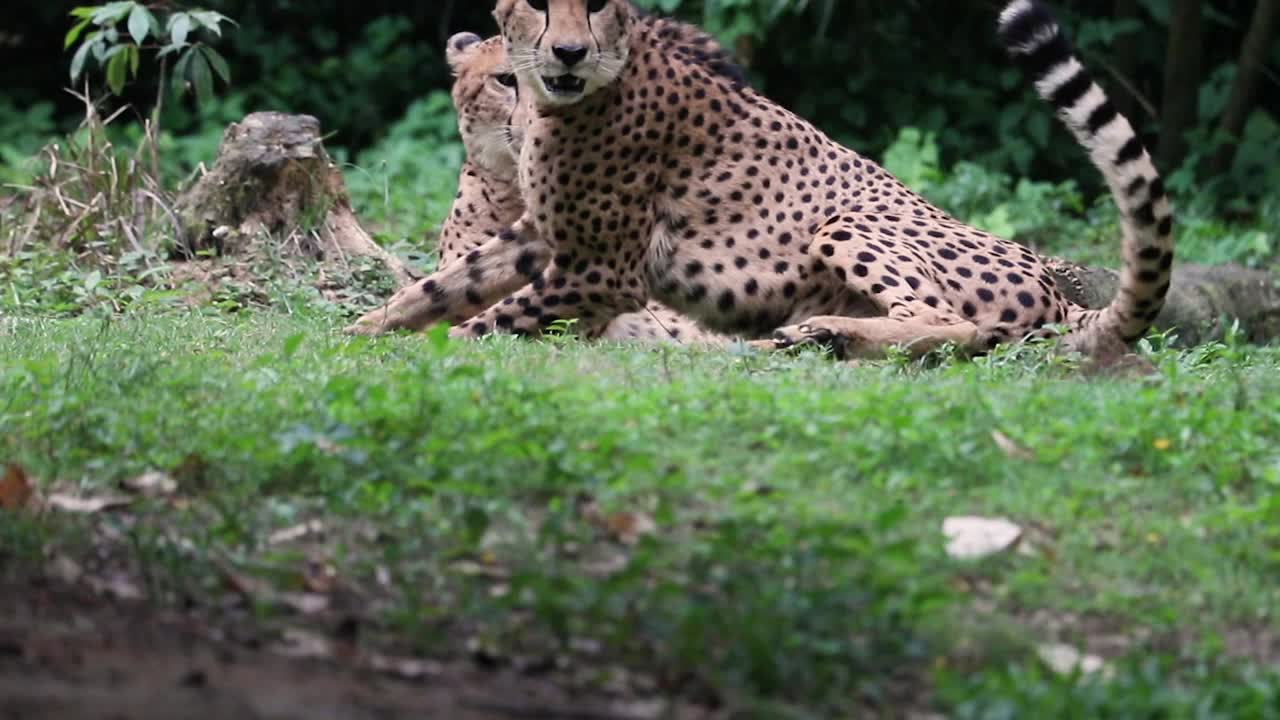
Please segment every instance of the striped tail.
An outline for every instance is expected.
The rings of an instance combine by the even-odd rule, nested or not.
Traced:
[[[1173,260],[1172,214],[1162,181],[1141,141],[1127,119],[1121,116],[1075,55],[1074,50],[1053,16],[1038,0],[1014,0],[1006,5],[999,18],[999,37],[1009,53],[1030,74],[1040,95],[1054,106],[1059,115],[1105,178],[1121,214],[1123,262],[1117,294],[1105,309],[1082,310],[1067,319],[1084,347],[1095,347],[1103,334],[1131,343],[1142,337],[1160,312],[1168,292]]]

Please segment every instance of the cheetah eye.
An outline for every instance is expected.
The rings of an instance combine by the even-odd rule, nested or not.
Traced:
[[[548,4],[547,0],[527,0],[530,7],[539,12],[547,12]]]
[[[516,87],[517,83],[515,75],[511,73],[502,73],[494,75],[494,77],[500,85],[510,88]]]
[[[589,13],[597,13],[603,11],[608,4],[607,0],[588,0],[587,6]]]

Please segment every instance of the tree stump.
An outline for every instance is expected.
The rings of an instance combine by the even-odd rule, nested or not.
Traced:
[[[379,246],[363,228],[352,209],[342,175],[323,147],[319,120],[311,116],[263,112],[250,115],[226,129],[213,167],[179,198],[175,208],[180,228],[179,251],[191,259],[204,250],[220,254],[247,254],[250,245],[267,237],[292,238],[289,249],[328,263],[345,263],[354,257],[369,257],[383,265],[399,287],[410,283],[417,277],[398,259]]]

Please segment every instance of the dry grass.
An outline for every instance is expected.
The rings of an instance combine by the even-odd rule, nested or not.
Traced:
[[[44,147],[38,159],[40,167],[32,184],[8,186],[13,195],[1,211],[7,216],[0,228],[0,242],[11,258],[26,250],[71,252],[86,265],[105,266],[124,253],[135,252],[146,256],[162,254],[173,245],[179,228],[173,209],[173,196],[159,181],[158,128],[152,120],[143,120],[143,133],[135,148],[124,148],[113,143],[108,128],[132,110],[126,105],[104,117],[87,91],[73,93],[83,102],[84,118],[76,133]]]

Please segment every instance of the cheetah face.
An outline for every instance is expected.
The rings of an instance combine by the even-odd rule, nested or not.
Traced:
[[[571,105],[612,83],[622,71],[628,56],[632,11],[626,0],[500,0],[494,14],[498,22],[515,72],[522,85],[531,91],[533,103],[547,107]]]
[[[518,88],[501,38],[495,37],[485,40],[471,33],[459,33],[448,41],[447,60],[455,76],[452,92],[452,99],[458,115],[459,130],[469,158],[478,165],[492,171],[513,171],[515,159],[518,154],[518,139],[512,132],[513,115],[518,104]]]

